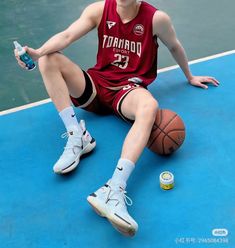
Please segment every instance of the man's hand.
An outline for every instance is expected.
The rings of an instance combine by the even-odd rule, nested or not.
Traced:
[[[30,56],[34,61],[37,61],[41,56],[40,51],[38,48],[37,50],[32,48],[30,48],[26,46],[24,48],[25,50]],[[27,69],[26,64],[22,61],[21,61],[17,51],[16,48],[14,51],[15,57],[18,63],[22,68]]]
[[[210,83],[217,87],[218,85],[219,87],[219,83],[215,78],[207,76],[191,76],[193,77],[189,79],[189,83],[194,86],[203,88],[204,89],[208,89],[207,83]]]

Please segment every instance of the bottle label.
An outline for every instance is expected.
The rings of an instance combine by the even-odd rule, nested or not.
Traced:
[[[36,66],[34,62],[30,56],[29,57],[28,53],[24,53],[24,54],[20,56],[20,59],[25,63],[27,68],[29,69],[27,70],[31,70],[35,68]]]

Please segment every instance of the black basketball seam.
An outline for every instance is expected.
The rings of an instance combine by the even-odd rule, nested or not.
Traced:
[[[159,125],[161,125],[161,122],[162,122],[162,110],[161,109],[159,110],[160,112],[159,118],[160,120],[159,120],[160,122],[159,122]],[[153,125],[152,131],[154,131],[160,127],[158,125],[155,125],[155,123]],[[156,127],[156,128],[155,127]],[[155,129],[154,129],[155,128]]]
[[[166,135],[162,138],[162,144],[163,154],[165,154],[165,148],[164,143],[164,139]]]
[[[162,119],[162,109],[159,109],[160,113],[159,117],[160,119],[159,125],[161,125]],[[150,148],[160,134],[161,132],[154,138],[154,139],[148,147]],[[152,129],[152,131],[154,131],[159,128],[161,130],[158,125],[155,125],[155,122]],[[153,128],[156,127],[155,129]]]
[[[180,144],[179,144],[172,138],[167,134],[165,134],[164,138],[163,136],[163,140],[164,140],[166,136],[171,140],[178,146],[180,146]]]
[[[176,117],[179,115],[175,114],[177,115],[173,116],[171,120],[165,125],[163,129],[162,129],[157,125],[155,125],[156,127],[160,129],[161,132],[157,135],[148,147],[150,148],[155,141],[161,133],[162,131],[165,135],[166,133],[165,134],[164,130],[175,118]],[[161,110],[161,114],[162,116],[162,112]],[[161,123],[160,121],[160,123],[159,126]],[[162,117],[161,118],[162,120]]]
[[[164,136],[169,136],[167,137],[169,138],[177,145],[179,146],[183,143],[179,144],[175,141],[175,140],[171,138],[168,134],[174,131],[185,131],[185,129],[175,129],[170,131]],[[164,137],[164,138],[165,138],[166,137]]]
[[[162,140],[163,154],[165,154],[164,143],[165,138],[166,136],[171,140],[172,140],[179,148],[182,144],[183,143],[179,144],[173,139],[168,135],[168,133],[166,134],[165,132],[165,135]],[[173,129],[175,130],[171,130],[169,133],[171,133],[173,131],[185,131],[185,129]]]
[[[166,136],[171,140],[178,146],[180,146],[180,144],[179,144],[173,139],[168,135],[169,134],[163,131],[162,132],[164,135],[162,139],[162,143],[163,151],[163,153],[165,149],[164,148],[164,140]],[[171,130],[169,133],[173,131],[183,131],[186,129],[173,129],[175,130]],[[155,137],[153,141],[148,147],[151,148],[152,144],[154,143],[158,136],[156,137]]]
[[[162,141],[163,155],[165,152],[164,145],[164,141],[166,136],[178,146],[178,147],[182,145],[183,141],[181,144],[179,144],[173,139],[168,135],[168,133],[166,133],[163,131],[162,131],[164,135],[162,139]],[[173,129],[175,130],[171,130],[169,133],[171,133],[173,131],[185,131],[185,129]],[[157,137],[155,137],[153,141],[148,147],[151,148],[152,145],[155,141]]]
[[[177,113],[176,115],[172,117],[172,118],[165,126],[162,131],[164,131],[165,128],[177,117]]]
[[[177,114],[176,115],[172,117],[172,118],[163,128],[162,130],[159,126],[156,125],[158,129],[159,128],[163,133],[164,131],[164,130],[175,118],[175,117],[179,116]],[[156,136],[158,137],[160,134],[160,133]],[[161,124],[161,123],[160,122],[160,124]]]
[[[164,134],[166,135],[162,138],[165,139],[165,136],[166,136],[172,140],[176,145],[180,146],[182,144],[179,144],[172,138],[167,134],[171,133],[173,131],[185,131],[185,129],[175,129],[173,130],[172,130],[167,133],[164,132]]]

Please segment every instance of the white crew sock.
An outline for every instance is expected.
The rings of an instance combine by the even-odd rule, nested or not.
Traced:
[[[72,108],[71,106],[64,109],[60,112],[59,113],[60,116],[68,132],[71,131],[78,131],[82,136],[82,131],[80,125],[78,123],[73,107]]]
[[[124,189],[126,188],[126,184],[128,179],[135,167],[135,164],[131,161],[127,159],[120,158],[118,162],[117,166],[111,179],[111,185],[115,186],[119,186],[123,188]]]

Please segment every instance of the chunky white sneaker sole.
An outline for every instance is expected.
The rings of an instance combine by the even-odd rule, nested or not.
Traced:
[[[88,145],[84,147],[72,163],[68,166],[62,169],[53,168],[54,172],[58,174],[65,174],[70,172],[75,169],[78,165],[80,161],[81,156],[90,152],[95,148],[96,144],[96,142],[94,138],[92,138],[91,142],[87,144]]]
[[[110,212],[104,205],[104,204],[100,202],[93,196],[91,195],[87,197],[87,200],[88,202],[96,213],[102,217],[103,217],[107,218],[114,228],[121,233],[126,236],[134,236],[137,230],[126,220],[122,218],[122,217],[115,213]]]

